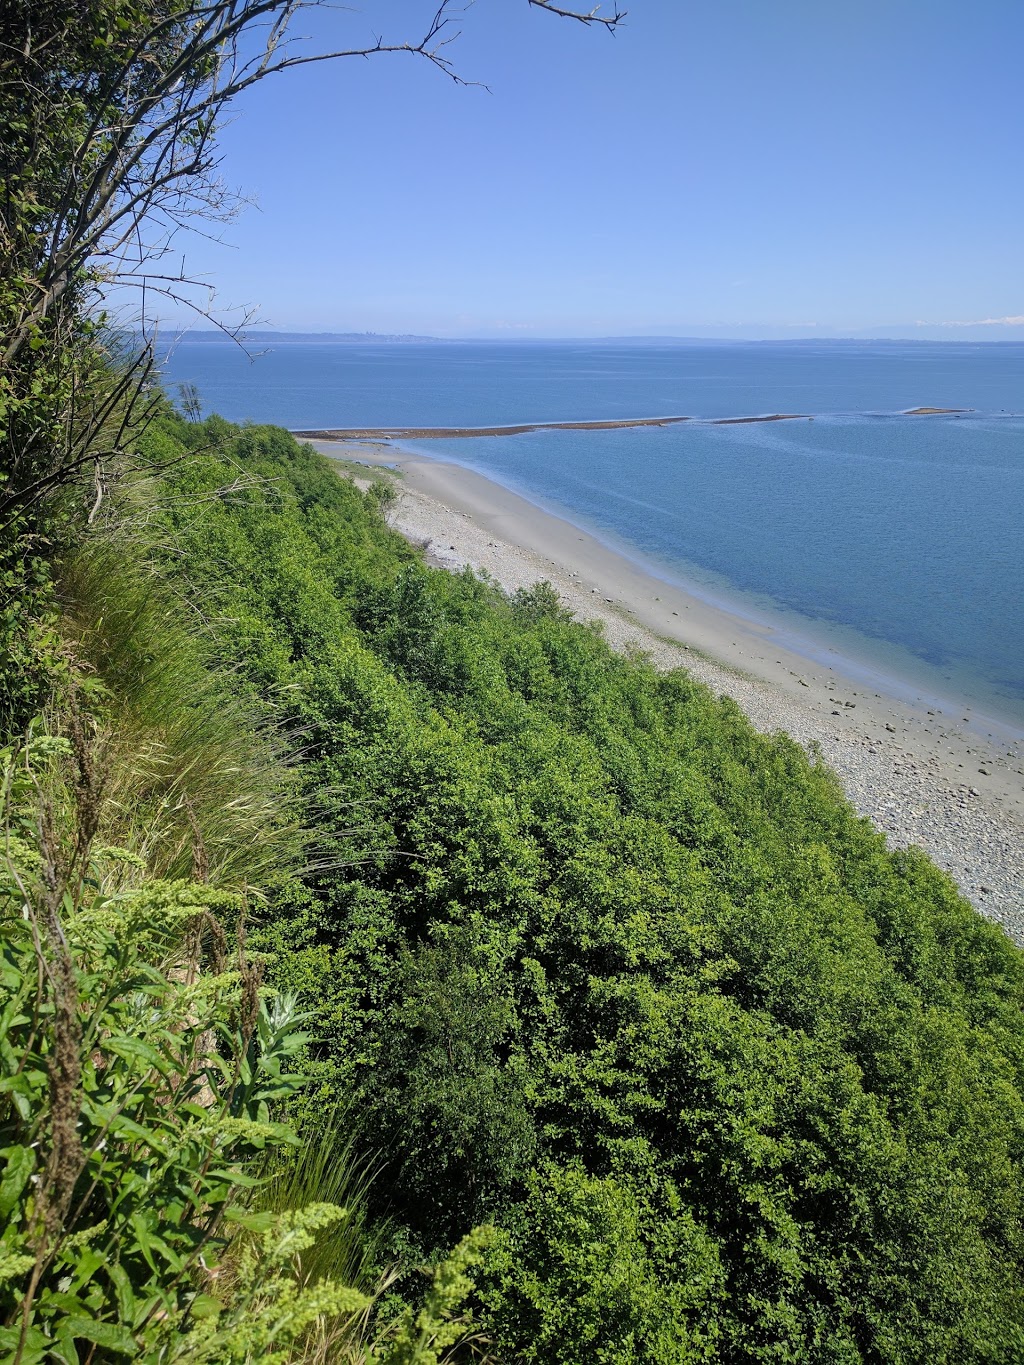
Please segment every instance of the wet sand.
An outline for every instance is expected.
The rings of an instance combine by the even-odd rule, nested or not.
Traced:
[[[601,620],[607,640],[617,649],[640,648],[660,667],[683,666],[715,690],[733,697],[762,732],[786,731],[804,745],[816,744],[843,782],[851,801],[899,846],[918,844],[949,872],[976,907],[1024,944],[1024,739],[961,704],[920,696],[832,651],[811,658],[776,626],[744,617],[692,590],[663,580],[588,533],[472,471],[381,443],[312,441],[316,448],[337,459],[397,469],[401,493],[389,520],[438,567],[484,571],[510,592],[546,578],[580,620]]]

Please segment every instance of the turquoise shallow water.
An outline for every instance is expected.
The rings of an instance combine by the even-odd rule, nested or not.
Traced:
[[[285,426],[470,425],[688,414],[705,418],[783,411],[813,414],[815,420],[732,426],[693,425],[598,432],[537,432],[515,437],[418,441],[420,451],[463,463],[569,515],[648,560],[666,575],[697,582],[815,639],[938,693],[952,694],[1024,726],[1024,347],[920,343],[654,346],[588,344],[284,345],[251,364],[225,345],[184,342],[168,364],[167,379],[196,381],[206,408],[236,420],[274,421]],[[964,416],[908,418],[898,412],[917,405],[975,409]]]

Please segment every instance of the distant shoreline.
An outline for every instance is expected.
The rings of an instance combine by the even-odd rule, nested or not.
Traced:
[[[612,430],[639,427],[659,427],[690,422],[717,425],[806,419],[808,414],[768,414],[758,416],[709,419],[700,419],[686,415],[576,421],[557,421],[474,427],[379,427],[371,428],[293,429],[291,434],[300,440],[390,440],[472,438],[517,435],[541,430],[576,431]]]
[[[618,419],[532,422],[485,426],[458,426],[440,427],[414,426],[339,428],[290,429],[295,439],[315,441],[373,441],[476,438],[510,436],[540,431],[594,431],[649,427],[662,427],[687,423],[702,425],[729,425],[801,420],[813,421],[813,413],[772,413],[737,417],[699,418],[689,415],[672,415]],[[894,415],[901,416],[958,415],[973,412],[975,409],[928,407],[904,410]]]
[[[358,346],[481,346],[526,348],[565,345],[601,347],[638,347],[674,349],[749,347],[795,349],[808,346],[840,350],[871,346],[890,348],[917,347],[952,348],[958,346],[993,348],[1014,348],[1023,344],[1018,336],[997,337],[978,335],[979,327],[964,329],[972,335],[920,335],[920,328],[894,335],[820,335],[809,332],[795,336],[640,334],[584,336],[564,335],[492,335],[438,336],[408,333],[293,331],[253,328],[239,334],[172,323],[168,328],[175,341],[201,345],[237,346],[257,343]]]

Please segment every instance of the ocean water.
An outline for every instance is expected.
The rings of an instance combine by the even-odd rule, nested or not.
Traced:
[[[701,421],[664,428],[540,432],[493,438],[416,441],[419,451],[467,465],[590,529],[667,577],[694,585],[732,607],[774,624],[818,658],[835,650],[928,695],[957,699],[1024,730],[1024,345],[913,343],[608,344],[592,343],[283,344],[251,362],[227,345],[185,340],[165,366],[167,382],[195,381],[206,409],[236,420],[272,421],[291,428],[376,425],[465,426],[677,415],[708,419],[778,412],[807,414],[802,420],[722,426]],[[918,405],[971,409],[959,416],[907,417],[902,411]]]

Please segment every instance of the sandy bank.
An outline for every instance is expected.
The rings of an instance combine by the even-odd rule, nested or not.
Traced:
[[[298,439],[313,441],[371,441],[510,436],[540,431],[587,431],[610,430],[639,427],[661,427],[700,420],[706,425],[726,425],[799,420],[808,414],[777,413],[757,416],[707,419],[696,419],[689,416],[670,416],[582,421],[559,421],[476,427],[407,427],[296,429],[291,433]]]
[[[775,628],[746,619],[653,575],[592,536],[472,471],[383,445],[315,441],[316,448],[338,458],[399,469],[402,493],[390,520],[408,539],[424,545],[432,562],[447,568],[484,570],[509,591],[547,578],[578,618],[601,620],[614,648],[640,647],[661,667],[684,666],[716,691],[733,697],[761,731],[784,730],[805,745],[815,742],[840,776],[854,805],[899,845],[918,844],[946,869],[976,906],[1024,944],[1024,744],[972,711],[886,691],[886,681],[838,656],[820,664],[782,643]]]

